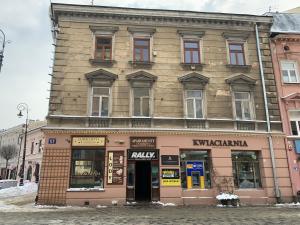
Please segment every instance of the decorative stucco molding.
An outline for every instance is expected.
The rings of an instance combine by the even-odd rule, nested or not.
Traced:
[[[225,80],[226,83],[230,85],[233,91],[249,91],[253,90],[256,84],[256,80],[244,74],[236,74],[226,79]]]
[[[132,87],[151,87],[153,83],[157,80],[157,76],[154,75],[142,70],[135,72],[127,75],[126,77],[127,79],[130,83]]]
[[[118,79],[118,75],[115,74],[103,69],[99,69],[85,74],[86,79],[90,82],[91,85],[96,85],[98,84],[104,86],[111,86],[113,82],[117,79]]]
[[[201,74],[196,72],[191,72],[193,73],[189,73],[178,78],[179,82],[181,82],[184,86],[186,89],[195,88],[203,89],[208,82],[209,82],[209,78]]]
[[[132,33],[146,33],[152,35],[156,32],[156,29],[155,28],[147,27],[128,27],[127,29],[130,33],[134,34]]]
[[[249,38],[250,34],[250,32],[225,32],[221,35],[226,39],[234,39],[247,40]]]
[[[205,31],[193,30],[186,29],[182,30],[184,29],[181,29],[177,30],[177,33],[183,37],[186,36],[195,36],[199,38],[201,38],[205,35]]]

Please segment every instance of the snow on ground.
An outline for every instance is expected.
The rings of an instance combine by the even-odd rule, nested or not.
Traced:
[[[155,204],[163,206],[177,206],[173,203],[165,203],[158,201],[152,201],[152,204]]]
[[[240,198],[236,195],[227,193],[222,193],[218,195],[217,194],[216,199],[221,200],[227,200],[238,199]]]
[[[296,202],[298,203],[289,203],[279,204],[275,204],[276,207],[287,207],[290,208],[288,207],[294,208],[292,207],[296,208],[300,208],[300,202]]]
[[[33,194],[37,192],[37,184],[33,182],[27,182],[29,183],[25,183],[24,186],[19,186],[2,189],[0,191],[0,199],[12,197],[15,197],[24,195],[29,194]]]

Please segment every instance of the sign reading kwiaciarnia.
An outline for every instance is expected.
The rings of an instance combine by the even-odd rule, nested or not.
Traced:
[[[239,147],[248,147],[248,145],[246,141],[244,140],[193,140],[193,145],[206,146],[222,146]]]

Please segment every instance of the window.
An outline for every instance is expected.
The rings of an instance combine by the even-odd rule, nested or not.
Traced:
[[[244,152],[233,151],[232,153],[233,173],[234,179],[234,183],[235,187],[240,188],[260,188],[261,186],[261,182],[259,166],[258,154],[256,152],[242,151]]]
[[[236,119],[241,120],[250,120],[254,117],[252,117],[251,108],[251,97],[250,92],[234,92],[235,107],[236,115]]]
[[[73,188],[104,188],[104,176],[105,154],[105,150],[95,150],[79,149],[77,150],[72,150],[71,174],[70,187]]]
[[[203,114],[202,109],[203,109],[202,104],[202,98],[203,100],[202,91],[200,90],[186,90],[186,97],[185,101],[186,105],[186,114],[188,118],[203,118]]]
[[[185,40],[184,43],[184,62],[187,63],[200,63],[200,54],[199,41],[189,41]]]
[[[296,62],[286,61],[285,62],[281,62],[281,66],[283,81],[285,83],[298,83],[299,81],[297,69],[297,65]]]
[[[150,89],[148,88],[133,88],[134,103],[133,104],[134,112],[134,116],[140,116],[149,117],[150,113]]]
[[[289,111],[289,116],[290,120],[291,130],[292,135],[299,136],[300,134],[300,111]]]
[[[40,153],[42,149],[42,140],[39,140],[38,149],[39,154]]]
[[[134,49],[133,58],[135,62],[149,62],[150,60],[150,39],[146,39],[134,38]]]
[[[196,188],[200,189],[209,188],[211,187],[211,182],[210,167],[211,161],[210,163],[210,158],[207,151],[191,150],[181,150],[180,153],[180,158],[181,180],[181,184],[182,188]]]
[[[34,150],[34,142],[32,142],[31,145],[31,154],[33,154]]]
[[[96,37],[95,55],[95,59],[106,60],[111,60],[112,58],[112,38],[110,37]]]
[[[244,44],[240,43],[230,43],[228,44],[229,52],[230,64],[235,65],[246,65],[245,61],[244,48]]]
[[[110,89],[107,87],[93,87],[92,90],[92,116],[94,116],[107,117],[109,112],[109,99]]]

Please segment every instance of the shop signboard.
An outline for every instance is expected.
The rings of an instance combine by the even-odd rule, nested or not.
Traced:
[[[107,172],[108,170],[107,179],[107,184],[123,185],[124,164],[124,152],[122,151],[109,151],[108,154],[108,167]]]
[[[162,169],[162,178],[161,185],[164,186],[180,186],[180,180],[179,173],[179,169],[173,169],[169,168],[171,169]]]
[[[135,149],[155,149],[156,147],[156,138],[154,137],[131,137],[130,140],[130,148]]]
[[[87,147],[85,146],[92,147],[104,147],[105,145],[105,137],[101,136],[102,137],[91,137],[86,136],[82,137],[73,137],[72,140],[72,146],[79,147]]]
[[[178,165],[179,163],[179,159],[178,155],[161,155],[161,164],[164,165]]]
[[[158,151],[156,150],[148,150],[144,151],[134,150],[129,149],[131,150],[128,150],[128,160],[158,160]]]

